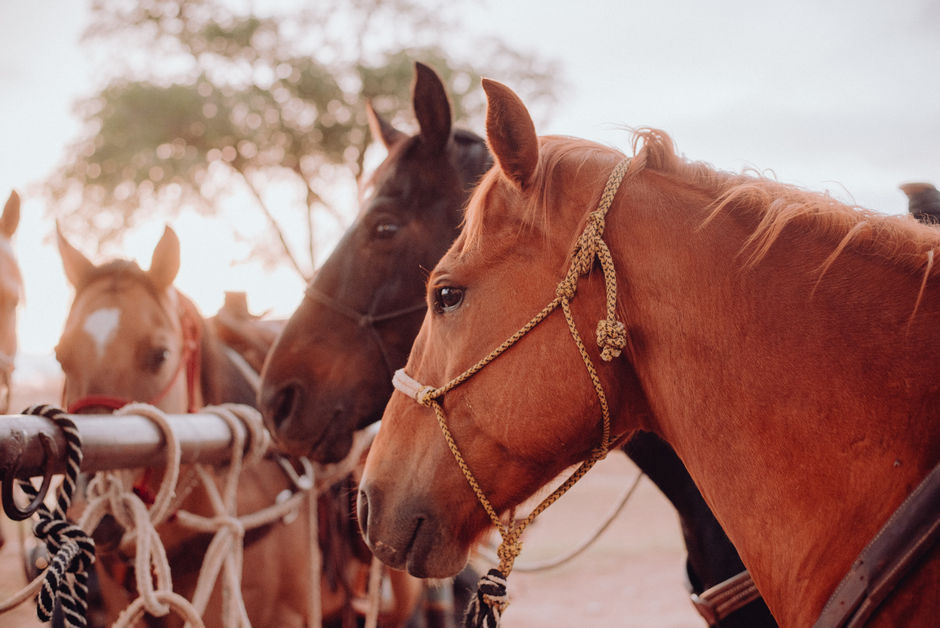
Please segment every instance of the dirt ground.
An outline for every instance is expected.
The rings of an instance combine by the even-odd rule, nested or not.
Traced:
[[[503,617],[502,628],[534,628],[604,626],[638,628],[699,628],[705,625],[693,609],[684,588],[684,550],[675,513],[653,484],[645,477],[628,504],[606,532],[596,540],[590,548],[566,564],[547,571],[528,573],[521,571],[526,565],[546,561],[568,552],[591,534],[638,473],[629,458],[613,452],[557,503],[542,514],[525,535],[522,553],[509,580],[511,603]],[[15,523],[0,514],[0,524],[7,542],[0,552],[0,601],[5,600],[25,584]],[[48,402],[58,400],[58,381],[44,386],[26,386],[14,391],[12,408],[17,411],[39,401]],[[0,617],[0,627],[30,628],[41,625],[36,618],[34,603],[28,602]]]

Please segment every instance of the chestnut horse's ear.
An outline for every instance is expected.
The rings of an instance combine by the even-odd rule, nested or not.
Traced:
[[[370,132],[374,138],[379,139],[388,150],[394,145],[405,138],[406,134],[396,129],[376,112],[370,100],[366,102],[366,110]]]
[[[419,136],[423,144],[433,151],[440,152],[445,148],[450,138],[452,121],[450,104],[443,83],[434,70],[419,62],[415,62],[415,69],[416,74],[413,89],[413,104],[414,112],[420,128]]]
[[[147,274],[156,287],[163,289],[169,288],[175,279],[180,266],[180,245],[178,237],[171,228],[167,226],[162,237],[155,248]]]
[[[3,213],[0,217],[0,232],[9,239],[15,233],[20,219],[20,198],[14,189],[11,193],[4,207]]]
[[[84,280],[95,268],[94,264],[90,261],[79,251],[75,248],[65,239],[58,221],[56,221],[56,227],[57,243],[65,274],[69,283],[76,287],[82,284]]]
[[[528,111],[522,101],[511,89],[500,83],[483,78],[483,87],[487,97],[487,108],[486,121],[487,141],[498,165],[505,175],[523,190],[535,173],[539,158],[539,144],[534,124]]]

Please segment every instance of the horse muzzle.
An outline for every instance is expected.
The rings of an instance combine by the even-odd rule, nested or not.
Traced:
[[[469,547],[459,542],[453,533],[454,527],[450,526],[445,519],[423,504],[419,498],[410,498],[398,507],[388,507],[389,501],[385,492],[363,478],[360,484],[357,503],[358,519],[363,536],[372,553],[391,568],[406,570],[412,575],[421,578],[447,578],[457,575],[466,564],[469,556]]]

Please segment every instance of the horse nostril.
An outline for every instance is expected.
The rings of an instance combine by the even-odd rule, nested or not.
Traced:
[[[296,410],[300,395],[297,385],[292,383],[287,385],[280,389],[274,397],[270,406],[272,410],[271,417],[273,424],[276,428],[280,427],[289,420]]]

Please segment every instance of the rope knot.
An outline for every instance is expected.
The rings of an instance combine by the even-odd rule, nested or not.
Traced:
[[[431,408],[436,398],[434,394],[435,392],[435,388],[427,385],[419,389],[415,397],[418,403],[423,406]]]
[[[437,396],[437,389],[428,385],[423,385],[405,373],[404,369],[399,369],[394,374],[392,382],[394,388],[411,398],[423,406],[431,408]]]
[[[597,343],[601,351],[601,358],[605,361],[610,361],[614,358],[618,357],[626,346],[627,340],[627,336],[626,329],[623,323],[614,319],[603,319],[598,322],[596,331]]]
[[[560,282],[556,288],[556,297],[563,298],[570,301],[574,297],[576,290],[576,281],[569,277],[567,277]]]

